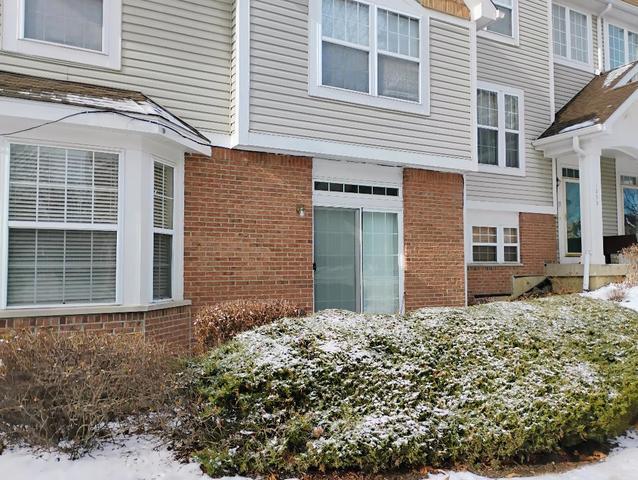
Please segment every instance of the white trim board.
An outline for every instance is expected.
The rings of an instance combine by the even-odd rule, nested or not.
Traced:
[[[468,200],[466,208],[469,210],[483,210],[495,212],[508,212],[531,213],[540,214],[557,215],[556,208],[552,206],[529,205],[521,204],[493,202],[476,201]]]

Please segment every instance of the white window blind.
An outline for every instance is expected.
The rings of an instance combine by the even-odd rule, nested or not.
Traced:
[[[118,155],[109,153],[41,146],[11,144],[10,149],[9,233],[7,305],[28,305],[114,302],[116,298],[118,197]]]
[[[515,263],[519,262],[519,239],[518,228],[514,227],[472,226],[472,261],[475,263]]]
[[[560,5],[552,4],[553,49],[554,55],[562,58],[582,64],[588,64],[591,62],[590,55],[590,39],[592,35],[589,16],[585,14]]]
[[[172,270],[173,246],[174,188],[174,168],[159,162],[154,163],[154,210],[153,215],[154,229],[153,252],[153,300],[159,300],[172,298]]]
[[[98,51],[103,51],[103,0],[24,0],[24,37],[27,38],[91,50]]]

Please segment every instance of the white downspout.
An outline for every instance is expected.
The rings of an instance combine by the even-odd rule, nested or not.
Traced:
[[[603,45],[604,43],[604,34],[602,22],[604,18],[609,12],[613,8],[613,4],[610,0],[604,9],[598,14],[597,19],[598,45],[598,49],[597,53],[598,59],[598,68],[597,75],[604,71]]]
[[[583,291],[589,291],[590,262],[591,256],[591,251],[585,249],[582,253],[582,259],[584,268],[583,273]],[[580,159],[585,156],[585,152],[580,145],[580,139],[577,135],[572,138],[572,147]]]

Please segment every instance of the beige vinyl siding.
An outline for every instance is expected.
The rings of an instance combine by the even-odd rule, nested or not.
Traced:
[[[618,218],[617,211],[618,207],[616,179],[616,166],[615,159],[611,158],[601,158],[601,178],[603,221],[603,231],[605,236],[613,236],[618,235]]]
[[[236,130],[237,115],[236,94],[238,86],[237,70],[238,32],[237,0],[232,0],[232,27],[231,36],[232,40],[231,47],[230,82],[230,95],[229,130],[231,134]]]
[[[12,54],[8,52],[0,52],[0,69],[15,72],[141,91],[186,121],[203,130],[229,134],[231,35],[232,0],[123,0],[122,13],[122,69],[117,71]]]
[[[558,111],[589,83],[594,76],[594,74],[575,68],[556,63],[554,64],[555,98],[555,109]]]
[[[426,154],[471,159],[471,112],[470,40],[468,28],[432,19],[430,28],[431,116],[422,116],[310,97],[308,93],[308,0],[254,0],[251,4],[251,69],[250,130],[255,132],[404,150]]]
[[[467,195],[469,201],[504,202],[534,206],[542,206],[551,207],[553,203],[552,186],[552,162],[533,148],[532,143],[550,124],[551,120],[550,116],[549,33],[550,24],[548,14],[547,2],[542,0],[519,1],[520,31],[520,46],[514,46],[478,36],[478,80],[518,88],[524,90],[525,113],[525,141],[526,173],[524,177],[501,174],[483,173],[471,173],[467,175]]]

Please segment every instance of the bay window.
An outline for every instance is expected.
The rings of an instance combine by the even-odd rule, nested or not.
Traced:
[[[591,53],[591,40],[592,32],[591,19],[589,15],[558,4],[552,4],[553,51],[555,59],[559,59],[570,62],[574,62],[579,65],[591,66],[592,62]]]
[[[638,33],[620,27],[613,24],[608,24],[608,54],[607,56],[610,70],[631,62],[638,60]]]
[[[174,220],[174,167],[155,161],[154,166],[154,187],[153,220],[154,227],[153,242],[153,300],[159,300],[172,299],[172,279]]]
[[[386,2],[381,1],[377,4],[360,2],[353,0],[311,0],[310,24],[312,32],[310,46],[309,95],[378,107],[423,114],[428,114],[427,93],[427,69],[425,41],[427,33],[427,20],[418,4],[406,12],[395,12],[391,3],[387,1],[389,8],[384,8]]]
[[[478,161],[480,165],[509,169],[522,169],[523,151],[522,92],[507,88],[484,84],[477,90],[477,129]]]
[[[7,259],[6,300],[7,306],[24,306],[111,303],[116,302],[118,225],[119,156],[113,153],[22,144],[9,144],[8,246]]]

